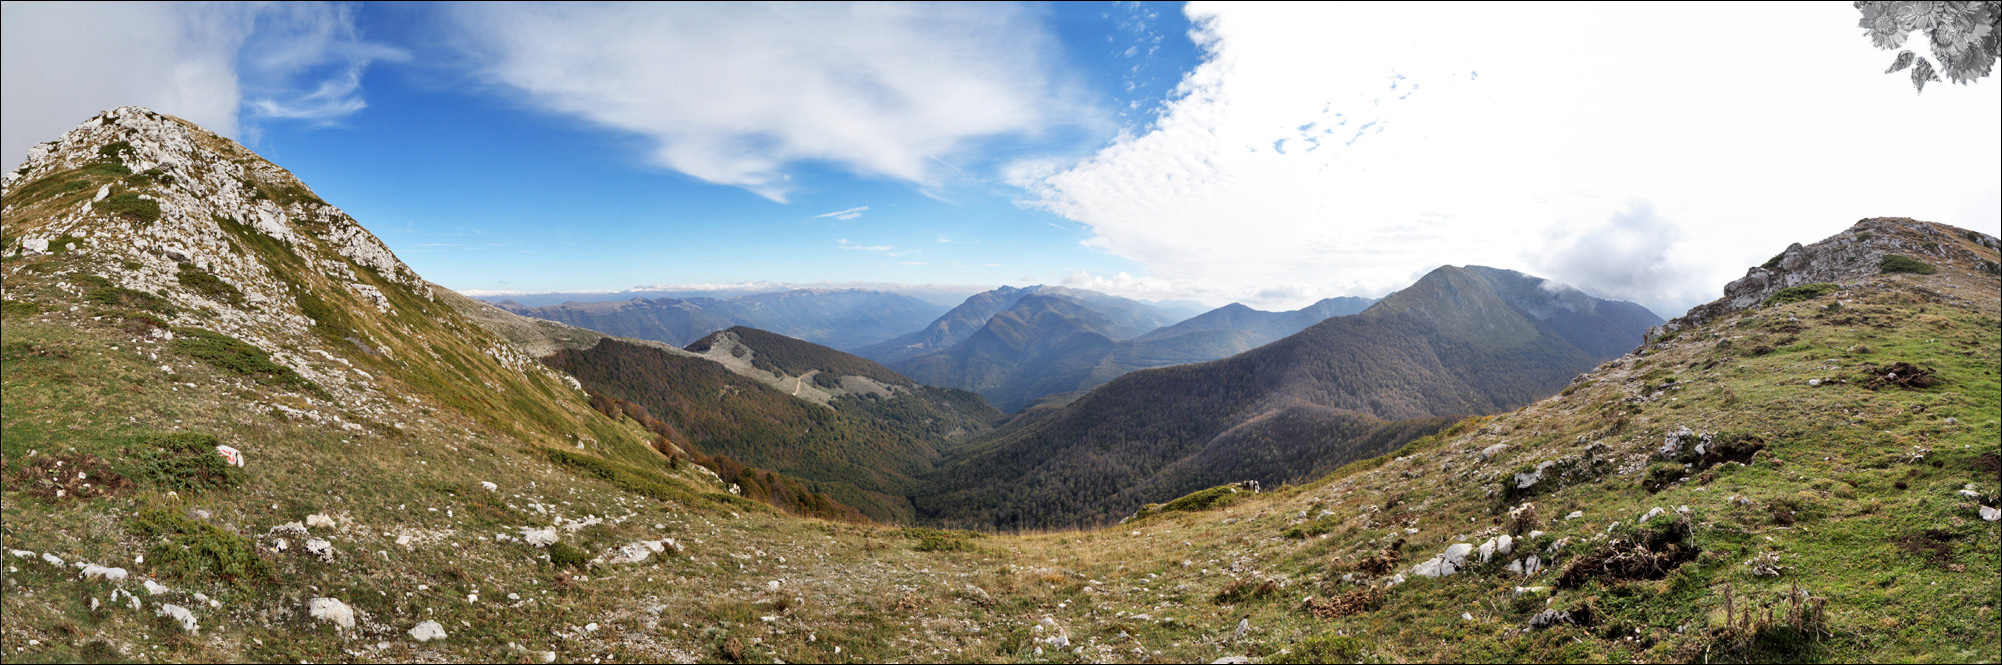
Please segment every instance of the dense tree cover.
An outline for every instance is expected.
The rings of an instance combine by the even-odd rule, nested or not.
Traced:
[[[985,431],[992,409],[977,410],[978,397],[934,389],[916,389],[889,399],[848,396],[836,399],[832,408],[812,404],[733,373],[715,362],[671,354],[660,349],[607,339],[588,350],[563,350],[544,361],[577,377],[591,391],[640,406],[683,438],[674,442],[809,482],[813,493],[823,493],[880,521],[904,521],[912,515],[906,496],[916,476],[929,472],[940,455],[937,445],[954,437]]]
[[[689,462],[708,468],[724,481],[738,485],[741,496],[776,506],[798,515],[848,521],[867,521],[862,512],[783,474],[747,466],[726,455],[703,453],[687,440],[677,427],[653,417],[643,405],[597,393],[590,393],[590,402],[593,408],[613,418],[629,417],[656,435],[653,445],[674,464]]]
[[[1224,360],[1135,372],[1118,378],[1064,408],[1024,414],[1007,426],[953,454],[914,499],[922,518],[951,524],[1014,527],[1090,526],[1117,520],[1140,506],[1224,482],[1252,479],[1269,482],[1305,479],[1352,460],[1374,456],[1451,423],[1458,415],[1500,412],[1553,393],[1613,353],[1591,353],[1570,340],[1592,341],[1595,348],[1631,347],[1652,318],[1614,307],[1612,322],[1592,320],[1593,298],[1539,289],[1540,280],[1505,271],[1446,267],[1359,315],[1331,318],[1286,339]],[[1619,330],[1620,343],[1597,343],[1604,329]]]

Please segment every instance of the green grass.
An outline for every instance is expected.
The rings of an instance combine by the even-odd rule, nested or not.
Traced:
[[[317,394],[325,394],[323,390],[291,369],[272,360],[268,352],[230,336],[200,328],[174,328],[177,338],[173,344],[175,350],[206,362],[212,366],[232,374],[250,377],[262,383],[304,390]]]
[[[179,283],[193,291],[214,300],[232,304],[241,304],[245,301],[241,290],[218,277],[192,264],[182,263],[176,276]]]
[[[142,198],[140,194],[133,192],[121,192],[110,196],[96,205],[94,209],[113,214],[122,215],[140,222],[149,224],[158,220],[161,213],[158,202],[150,199]]]

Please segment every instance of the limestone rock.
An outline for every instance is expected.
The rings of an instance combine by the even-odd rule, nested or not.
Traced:
[[[447,637],[446,632],[437,621],[428,620],[418,624],[407,632],[411,637],[419,642],[427,642],[434,639],[443,639]]]
[[[335,624],[339,629],[346,630],[353,629],[355,625],[355,614],[353,609],[338,599],[322,597],[308,599],[308,612],[311,617],[317,620]]]

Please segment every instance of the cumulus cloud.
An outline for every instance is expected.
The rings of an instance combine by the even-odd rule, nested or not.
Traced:
[[[1546,229],[1541,245],[1523,257],[1537,274],[1559,281],[1547,281],[1544,286],[1554,290],[1578,284],[1590,285],[1585,291],[1593,295],[1647,303],[1667,303],[1675,312],[1714,297],[1688,274],[1690,270],[1676,254],[1684,234],[1674,222],[1660,215],[1649,200],[1633,200],[1598,224],[1558,224]]]
[[[650,139],[653,162],[709,182],[738,186],[782,202],[792,186],[789,168],[804,161],[835,165],[860,174],[929,185],[942,159],[987,137],[1035,133],[1063,114],[1046,63],[1055,41],[1028,10],[1011,4],[653,4],[593,5],[504,3],[455,6],[453,13],[481,76],[540,107]]]
[[[362,41],[348,7],[325,3],[9,3],[4,4],[0,46],[0,113],[0,150],[7,168],[14,168],[33,144],[51,139],[103,109],[136,104],[186,118],[225,135],[238,136],[245,116],[326,121],[362,109],[361,73],[372,61],[402,58],[401,51]]]
[[[1992,230],[1997,220],[1966,218],[2002,196],[2002,106],[1992,88],[1960,86],[1920,99],[1881,74],[1883,55],[1854,31],[1855,13],[1846,6],[1737,6],[1727,19],[1682,5],[1461,5],[1414,20],[1411,7],[1392,4],[1189,4],[1193,38],[1205,54],[1154,120],[1075,164],[1030,157],[1003,170],[1007,181],[1027,191],[1023,203],[1087,225],[1087,245],[1141,264],[1141,275],[1074,275],[1068,282],[1146,297],[1184,297],[1290,309],[1329,295],[1379,295],[1440,264],[1480,264],[1549,274],[1593,292],[1633,298],[1668,315],[1719,292],[1722,284],[1791,242],[1818,240],[1866,216],[1903,215]]]

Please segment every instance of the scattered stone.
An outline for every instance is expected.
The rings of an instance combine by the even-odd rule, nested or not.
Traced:
[[[224,445],[219,445],[215,447],[218,453],[228,464],[238,467],[244,467],[245,465],[243,454],[238,449]]]
[[[1243,619],[1241,619],[1234,633],[1233,640],[1243,638],[1249,629],[1249,621],[1247,617]]]
[[[307,540],[305,547],[306,551],[317,556],[324,562],[330,563],[334,560],[335,552],[330,542],[324,539],[316,539]]]
[[[526,527],[520,527],[521,537],[524,542],[537,547],[544,547],[556,543],[558,539],[557,529],[553,527],[534,529]]]
[[[1508,444],[1496,444],[1479,451],[1484,461],[1491,459],[1510,448]]]
[[[1452,575],[1465,567],[1467,558],[1474,550],[1474,546],[1466,543],[1459,543],[1450,546],[1442,553],[1426,561],[1417,564],[1412,570],[1413,574],[1434,578]]]
[[[1979,514],[1984,521],[1995,522],[2002,519],[2002,509],[1986,506],[1979,506]]]
[[[170,618],[178,622],[184,631],[191,633],[198,633],[199,628],[196,617],[190,610],[173,604],[164,604],[155,610],[157,615]]]
[[[335,521],[328,515],[316,513],[306,517],[304,523],[304,527],[332,527],[336,526]]]
[[[497,485],[491,482],[483,481],[480,484],[485,491],[493,492],[497,491]]]
[[[308,604],[309,615],[318,620],[335,624],[339,629],[346,630],[353,629],[355,625],[355,618],[353,609],[339,599],[319,597],[309,599]]]
[[[1565,516],[1566,521],[1582,518],[1584,515],[1582,511],[1574,511]]]
[[[150,579],[145,579],[143,583],[144,588],[148,591],[148,595],[158,595],[172,591],[169,587],[162,585]]]
[[[441,624],[431,619],[418,624],[407,632],[414,639],[420,642],[427,642],[434,639],[445,639],[447,635]]]
[[[100,577],[113,582],[124,580],[128,575],[128,571],[122,568],[98,566],[93,564],[85,567],[82,572],[86,579]]]
[[[1551,609],[1541,612],[1533,616],[1529,622],[1529,628],[1534,629],[1539,629],[1561,624],[1575,623],[1570,612]]]
[[[1644,524],[1649,520],[1653,518],[1668,513],[1662,507],[1654,507],[1636,522],[1638,524]]]

